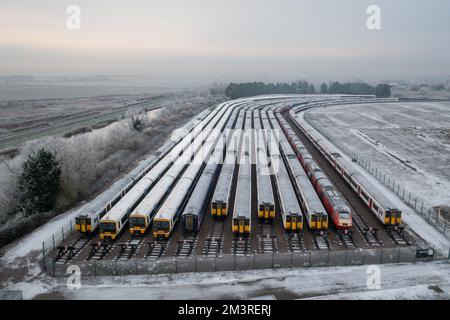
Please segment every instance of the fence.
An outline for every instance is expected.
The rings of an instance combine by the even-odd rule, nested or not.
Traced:
[[[75,231],[75,223],[74,219],[72,219],[64,225],[57,231],[52,234],[49,238],[42,243],[42,249],[43,265],[45,269],[48,265],[48,263],[52,261],[57,248],[60,245]]]
[[[450,239],[450,224],[437,209],[426,204],[426,202],[418,196],[410,191],[380,169],[368,159],[352,149],[348,145],[341,141],[338,141],[331,136],[321,128],[316,127],[311,122],[307,120],[307,116],[305,114],[305,119],[308,123],[311,126],[343,151],[357,163],[384,185],[397,195],[398,195],[400,199],[417,212],[430,224],[437,230],[443,234],[448,239]]]
[[[417,246],[387,248],[381,247],[374,249],[355,249],[331,251],[327,250],[319,250],[296,253],[255,254],[246,256],[241,256],[229,254],[214,258],[201,256],[185,257],[163,257],[156,261],[140,259],[126,260],[98,260],[64,264],[57,264],[47,259],[47,269],[49,274],[55,277],[63,277],[68,275],[67,271],[70,266],[75,265],[79,267],[82,277],[91,276],[114,276],[160,274],[167,274],[193,272],[210,272],[286,268],[325,267],[360,265],[430,261],[433,257],[417,257]]]
[[[385,173],[367,159],[350,148],[345,144],[341,142],[337,142],[336,145],[361,166],[379,181],[393,192],[408,205],[413,208],[429,223],[436,228],[439,232],[443,233],[446,238],[450,240],[450,231],[448,231],[450,225],[441,213],[434,207],[428,206],[425,201],[397,182],[391,177]]]

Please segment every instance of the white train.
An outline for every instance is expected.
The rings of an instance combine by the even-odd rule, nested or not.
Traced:
[[[191,145],[181,156],[175,163],[159,180],[155,186],[133,211],[130,216],[129,227],[130,232],[134,234],[144,234],[150,225],[155,214],[166,197],[170,192],[174,184],[181,175],[186,167],[187,166],[209,136],[214,133],[213,129],[220,128],[227,119],[231,111],[229,106],[228,110],[223,110],[212,122],[208,124],[200,135],[195,138]]]
[[[219,164],[223,163],[224,159],[224,152],[236,122],[239,110],[235,109],[226,126],[220,141],[218,141],[210,158],[197,183],[182,213],[181,218],[183,229],[186,232],[198,232],[204,217],[208,205],[208,201],[214,190],[214,187],[220,172],[219,168],[220,168]]]
[[[147,160],[143,162],[124,178],[115,183],[109,190],[103,193],[88,205],[83,210],[75,219],[75,226],[76,230],[83,234],[90,234],[96,231],[100,223],[100,219],[116,205],[136,184],[139,181],[152,170],[159,161],[165,157],[171,150],[175,153],[181,150],[180,142],[183,136],[180,135],[178,139],[174,136],[170,141],[166,143],[153,155]],[[194,121],[190,121],[179,130],[181,132],[193,132],[196,123],[207,119],[208,115],[213,116],[209,110],[205,110],[196,117]],[[118,193],[116,190],[120,190]]]
[[[278,144],[271,144],[270,153],[272,165],[274,169],[274,173],[275,177],[277,194],[279,199],[280,211],[284,228],[286,231],[299,232],[303,229],[303,217],[301,209],[296,196],[295,191],[290,179],[288,171],[284,162],[283,157],[279,148],[279,140],[277,140]],[[274,125],[276,120],[270,108],[267,112],[267,119],[264,119],[264,124],[265,128],[275,129],[274,135],[275,139],[279,139],[280,133]]]
[[[168,154],[164,157],[129,191],[100,219],[99,229],[100,239],[115,240],[117,236],[124,228],[131,213],[147,194],[151,188],[159,179],[171,166],[174,162],[191,144],[193,140],[202,130],[208,124],[228,107],[228,104],[222,104],[212,112],[204,119],[176,145],[173,148]]]
[[[260,111],[255,109],[253,113],[254,133],[256,164],[257,196],[257,202],[258,218],[266,220],[275,220],[275,203],[270,172],[269,169],[269,162],[267,148],[267,144],[262,129],[260,115]]]
[[[246,114],[244,129],[246,131],[243,136],[239,159],[239,164],[237,182],[235,193],[235,200],[232,221],[232,231],[235,235],[248,236],[251,231],[251,196],[252,192],[251,175],[252,143],[252,132],[247,129],[251,129],[251,111],[249,110]]]
[[[173,188],[156,213],[153,220],[153,236],[156,238],[168,238],[173,230],[179,217],[187,202],[205,165],[206,162],[209,158],[217,142],[222,136],[223,131],[230,116],[233,108],[228,108],[225,115],[220,121],[217,126],[220,131],[209,132],[205,136],[206,139],[200,150],[189,165],[186,170]]]
[[[396,227],[400,225],[402,221],[402,211],[394,204],[368,180],[356,170],[353,164],[346,160],[340,155],[338,150],[328,142],[320,137],[304,123],[300,123],[296,116],[297,113],[315,106],[315,105],[309,104],[292,108],[289,112],[289,116],[324,156],[328,160],[341,176],[357,194],[360,198],[383,224],[387,226]],[[359,98],[350,103],[363,103],[394,102],[399,100],[394,98],[372,99],[365,99]],[[349,104],[344,99],[338,104]],[[327,103],[322,105],[329,105]]]
[[[241,107],[238,118],[235,124],[235,128],[232,133],[227,148],[224,162],[222,166],[212,199],[211,204],[211,215],[217,218],[225,218],[228,214],[229,205],[231,197],[231,192],[237,157],[242,136],[242,132],[245,116],[245,107]]]
[[[314,230],[327,230],[328,226],[328,214],[309,179],[298,158],[287,138],[284,134],[280,134],[280,147],[285,158],[288,171],[292,178],[294,184],[294,188],[297,194],[306,219],[309,229]],[[279,113],[275,112],[275,116],[280,124],[273,122],[275,128],[281,130],[281,127],[288,126],[287,122],[281,117]]]

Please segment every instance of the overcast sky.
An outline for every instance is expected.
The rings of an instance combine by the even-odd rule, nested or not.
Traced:
[[[342,0],[135,0],[122,1],[102,0],[0,0],[0,74],[67,75],[115,74],[120,75],[159,75],[174,74],[192,76],[209,76],[219,79],[240,78],[275,79],[349,77],[430,76],[450,74],[450,0],[390,0],[386,1]],[[381,7],[381,31],[371,31],[366,28],[366,9],[371,3]],[[75,3],[81,7],[81,30],[69,31],[66,26],[66,7]]]

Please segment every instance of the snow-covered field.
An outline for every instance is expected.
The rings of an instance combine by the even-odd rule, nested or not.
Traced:
[[[320,127],[337,140],[341,140],[368,159],[396,181],[426,201],[428,206],[450,206],[450,103],[440,103],[398,102],[400,103],[378,104],[344,105],[313,109],[305,113],[305,119],[316,127]]]
[[[154,299],[261,299],[378,299],[450,299],[450,270],[448,262],[432,262],[434,263],[400,264],[375,266],[363,266],[323,268],[260,270],[233,272],[179,274],[171,275],[134,276],[118,277],[100,277],[81,279],[81,288],[69,288],[66,279],[57,280],[46,277],[36,279],[32,282],[25,282],[13,285],[8,288],[24,290],[24,298],[49,299],[127,299],[131,300]]]

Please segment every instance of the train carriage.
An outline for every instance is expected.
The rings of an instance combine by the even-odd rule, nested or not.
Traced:
[[[247,130],[251,128],[251,113],[249,110],[246,116],[244,128],[245,132],[242,138],[241,148],[240,152],[238,173],[235,194],[235,200],[232,221],[232,231],[235,235],[244,236],[249,236],[251,231],[251,213],[252,209],[251,202],[252,187],[251,180],[252,138],[252,132]]]
[[[141,235],[145,233],[149,227],[152,221],[154,216],[162,203],[171,191],[174,185],[192,159],[199,150],[201,150],[203,143],[209,139],[211,134],[214,134],[214,129],[217,127],[222,128],[223,124],[227,119],[230,113],[232,106],[220,113],[216,119],[210,123],[208,125],[201,134],[196,137],[189,148],[178,158],[173,166],[160,178],[155,186],[140,203],[130,215],[129,226],[130,233],[137,235]]]
[[[219,164],[223,162],[224,150],[228,142],[237,119],[238,111],[234,110],[232,115],[227,124],[223,133],[222,138],[216,145],[207,165],[203,171],[182,214],[181,218],[183,230],[187,232],[198,232],[208,205],[208,201],[211,196],[220,171],[219,168],[220,168]]]
[[[287,231],[300,232],[303,228],[303,215],[293,186],[286,166],[280,151],[281,146],[280,142],[276,140],[277,143],[272,144],[269,149],[271,160],[271,167],[274,169],[273,173],[275,177],[277,195],[279,200],[280,212],[284,229]],[[273,113],[270,109],[267,113],[267,119],[264,119],[264,127],[268,129],[280,131]],[[277,133],[278,138],[282,137],[281,133]]]
[[[275,202],[273,192],[271,177],[269,170],[269,161],[267,153],[267,144],[265,138],[265,136],[262,131],[259,110],[255,110],[253,119],[254,123],[254,134],[255,154],[257,189],[257,204],[258,218],[266,220],[275,220]]]
[[[211,215],[217,218],[225,218],[228,214],[233,178],[235,170],[238,151],[242,136],[242,129],[245,117],[245,109],[241,108],[240,112],[230,139],[224,162],[222,166],[219,178],[215,188],[211,203]]]
[[[115,240],[127,223],[132,212],[138,205],[148,194],[153,186],[166,172],[172,165],[174,161],[184,154],[186,150],[190,150],[189,146],[195,141],[199,139],[198,136],[202,130],[197,130],[200,128],[212,128],[228,109],[230,103],[225,103],[215,110],[209,115],[196,127],[197,129],[190,132],[162,159],[129,191],[112,207],[112,209],[101,218],[99,226],[100,232],[100,239],[111,240]]]

